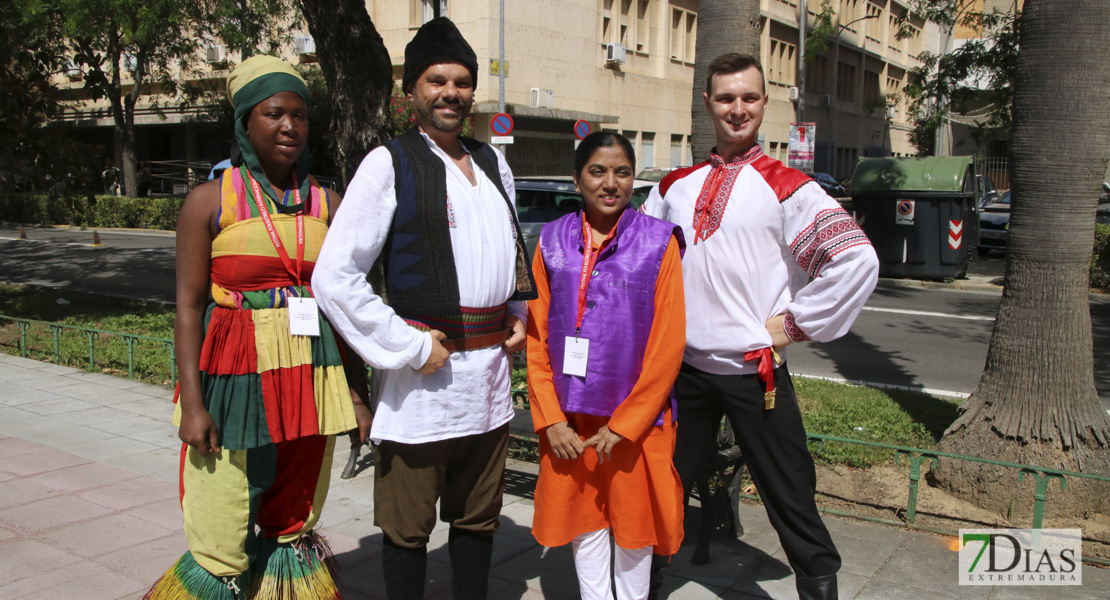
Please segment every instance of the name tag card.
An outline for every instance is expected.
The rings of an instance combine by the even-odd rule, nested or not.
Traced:
[[[585,377],[588,358],[589,339],[569,336],[566,338],[563,365],[563,373],[575,376]]]
[[[292,335],[316,337],[320,336],[318,309],[315,298],[288,298],[288,307],[290,322],[290,331]]]

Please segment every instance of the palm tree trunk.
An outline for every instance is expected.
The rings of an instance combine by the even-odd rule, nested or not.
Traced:
[[[1088,289],[1098,191],[1110,158],[1110,98],[1105,87],[1110,78],[1110,62],[1106,61],[1103,30],[1110,17],[1110,4],[1102,0],[1026,0],[1020,24],[1020,50],[1013,104],[1012,199],[1005,287],[982,378],[959,418],[940,441],[941,450],[1001,460],[1110,476],[1110,419],[1100,405],[1093,379],[1093,351]],[[1020,515],[1031,510],[1033,483],[1018,484],[1015,471],[949,459],[936,471],[937,479],[951,491],[983,507],[1005,512],[1016,509]],[[1073,515],[1110,508],[1110,492],[1104,484],[1095,485],[1070,477],[1065,493],[1049,492],[1049,514]]]
[[[393,74],[390,56],[366,9],[366,3],[361,0],[341,0],[329,2],[321,0],[301,0],[300,4],[316,47],[332,103],[331,143],[343,188],[353,175],[360,162],[371,149],[381,142],[386,118],[385,109],[393,86]]]
[[[692,124],[692,141],[694,161],[698,162],[706,159],[715,142],[715,131],[707,113],[703,99],[707,66],[716,57],[729,52],[746,53],[759,58],[761,21],[759,0],[701,0],[698,5],[697,34],[695,45],[695,65],[691,108]]]

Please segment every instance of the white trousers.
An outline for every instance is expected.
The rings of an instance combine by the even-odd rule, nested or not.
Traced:
[[[611,575],[610,571],[611,553],[611,537],[609,528],[579,535],[572,542],[572,550],[580,586],[581,600],[613,600],[613,588],[615,587],[618,600],[645,600],[649,591],[653,547],[649,546],[636,549],[626,549],[614,544],[616,551]]]

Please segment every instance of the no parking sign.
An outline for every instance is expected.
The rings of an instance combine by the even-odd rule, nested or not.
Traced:
[[[897,203],[897,209],[895,221],[896,225],[914,225],[915,205],[915,200],[899,200]]]
[[[591,127],[589,122],[585,120],[577,120],[574,125],[574,133],[577,139],[582,140],[591,133]]]
[[[490,119],[490,128],[494,135],[491,138],[491,143],[496,144],[509,144],[513,143],[513,137],[510,135],[513,130],[514,122],[511,116],[505,113],[497,113]]]

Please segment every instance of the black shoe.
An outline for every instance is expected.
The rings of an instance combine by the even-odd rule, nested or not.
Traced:
[[[649,588],[647,600],[658,600],[663,581],[662,579],[663,573],[669,565],[670,557],[653,554],[650,575]]]
[[[423,600],[426,575],[426,546],[412,549],[399,547],[386,538],[383,543],[382,559],[383,573],[386,595],[389,600]]]
[[[488,583],[493,541],[492,535],[472,533],[451,527],[449,535],[449,552],[452,570],[452,591],[455,600],[486,600],[488,592]]]
[[[828,575],[830,576],[812,577],[796,577],[796,587],[798,592],[799,600],[838,600],[837,575]]]

